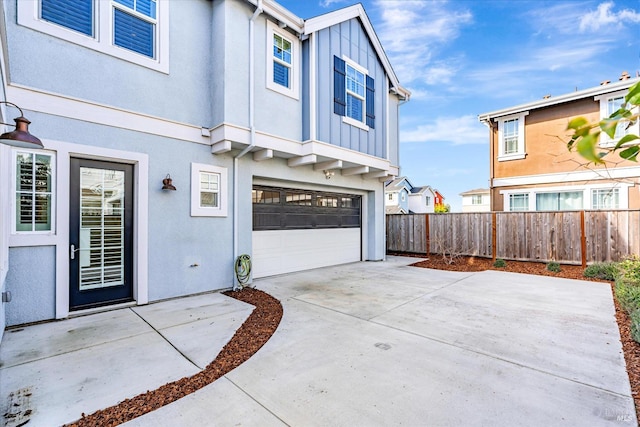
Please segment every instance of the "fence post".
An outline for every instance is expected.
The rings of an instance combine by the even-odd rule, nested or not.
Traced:
[[[492,212],[492,259],[495,263],[497,252],[497,247],[496,249],[497,241],[497,223],[496,219],[497,217],[496,212]]]
[[[430,239],[429,220],[429,215],[425,213],[425,224],[426,242],[426,246],[425,251],[427,256],[431,255],[430,254]]]
[[[587,257],[586,253],[587,249],[586,243],[585,222],[585,212],[583,209],[580,213],[581,229],[581,257],[582,267],[586,269]]]

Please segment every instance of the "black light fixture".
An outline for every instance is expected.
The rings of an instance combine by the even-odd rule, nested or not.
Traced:
[[[170,174],[167,174],[167,175],[163,181],[162,180],[163,185],[162,190],[170,190],[175,191],[176,189],[176,187],[172,184],[172,180]]]
[[[0,104],[4,104],[12,106],[20,111],[20,117],[15,118],[15,131],[4,133],[0,136],[0,143],[16,147],[25,148],[40,149],[44,148],[42,143],[39,139],[28,132],[28,126],[31,122],[25,118],[23,112],[20,107],[10,102],[4,101],[0,101]],[[0,122],[0,124],[11,126],[11,124]]]

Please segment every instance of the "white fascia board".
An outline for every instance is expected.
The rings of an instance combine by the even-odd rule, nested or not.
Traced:
[[[273,0],[262,0],[262,6],[263,12],[271,16],[280,22],[286,24],[286,26],[292,29],[299,34],[302,34],[304,26],[304,20],[296,15]],[[251,4],[257,8],[258,0],[246,0]]]
[[[546,107],[582,99],[594,97],[600,95],[627,89],[636,83],[640,81],[640,78],[636,78],[591,88],[541,100],[504,109],[482,114],[478,116],[480,122],[487,122],[492,119],[529,110]]]
[[[505,178],[494,178],[494,187],[501,187],[525,185],[544,184],[563,182],[615,179],[634,178],[640,177],[640,167],[634,166],[630,167],[608,169],[581,171],[562,173],[545,174],[537,175],[520,176]]]
[[[367,15],[365,10],[360,3],[308,19],[304,23],[303,35],[308,35],[329,27],[349,20],[355,18],[359,18],[376,53],[384,68],[388,78],[395,93],[405,99],[410,99],[410,92],[401,86],[381,43]]]

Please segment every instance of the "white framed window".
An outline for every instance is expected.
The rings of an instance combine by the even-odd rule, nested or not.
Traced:
[[[525,116],[528,115],[528,111],[514,115],[508,116],[497,119],[498,125],[498,161],[522,159],[526,157],[525,144]]]
[[[166,73],[169,72],[168,56],[169,52],[169,2],[153,0],[36,0],[32,1],[18,1],[18,20],[19,24],[70,42],[150,68]]]
[[[620,209],[620,193],[619,188],[599,188],[597,189],[592,189],[591,191],[592,201],[591,208],[599,210],[602,209]]]
[[[295,99],[299,99],[299,88],[300,60],[299,56],[300,48],[300,44],[297,38],[285,30],[281,29],[273,22],[267,20],[267,37],[266,35],[267,62],[266,66],[267,74],[266,82],[267,88]]]
[[[191,168],[191,216],[199,216],[226,217],[228,202],[227,168],[203,164],[192,163]]]
[[[367,131],[371,129],[375,128],[375,81],[369,74],[368,70],[349,58],[343,55],[342,58],[334,55],[334,112],[342,117],[343,122]]]
[[[517,193],[508,195],[509,207],[509,211],[529,211],[529,193]]]
[[[403,203],[406,199],[406,195],[403,191],[401,194],[401,200]]]
[[[429,206],[431,203],[431,197],[429,196],[425,196],[425,202],[426,206]]]
[[[17,234],[24,233],[30,233],[51,234],[55,232],[55,210],[53,206],[55,199],[54,187],[55,167],[55,156],[50,153],[28,150],[13,150],[13,174],[15,178],[12,186],[13,200],[12,231]]]
[[[393,201],[393,194],[391,193],[388,194],[388,199],[389,201]]]
[[[600,118],[601,120],[606,118],[617,111],[624,103],[624,98],[628,91],[625,90],[595,97],[594,100],[599,101],[600,105]],[[601,132],[600,139],[600,145],[604,147],[609,147],[615,145],[620,138],[630,133],[638,134],[640,129],[639,121],[627,128],[629,121],[621,120],[616,128],[614,138],[610,138],[607,134]],[[637,111],[638,107],[636,107],[631,111]]]
[[[478,205],[482,204],[482,195],[472,195],[471,197],[471,201],[472,205]]]
[[[585,192],[581,189],[575,191],[538,192],[535,194],[536,202],[536,211],[555,211],[578,210],[582,210],[584,206],[583,197]]]

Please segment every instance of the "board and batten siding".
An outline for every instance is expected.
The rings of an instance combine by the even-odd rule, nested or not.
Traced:
[[[576,264],[622,260],[627,256],[640,254],[640,210],[617,210],[612,211],[511,212],[387,215],[387,251],[432,254],[452,251],[462,255],[500,258],[510,260],[550,262],[554,261],[569,264]]]
[[[355,18],[319,31],[316,35],[317,39],[316,65],[317,87],[317,136],[318,140],[349,149],[381,158],[387,158],[387,143],[386,139],[387,129],[387,76],[359,20]],[[341,116],[334,114],[333,73],[333,61],[334,55],[342,59],[343,55],[368,70],[368,75],[374,79],[375,89],[375,129],[364,130],[354,126],[344,123]]]

